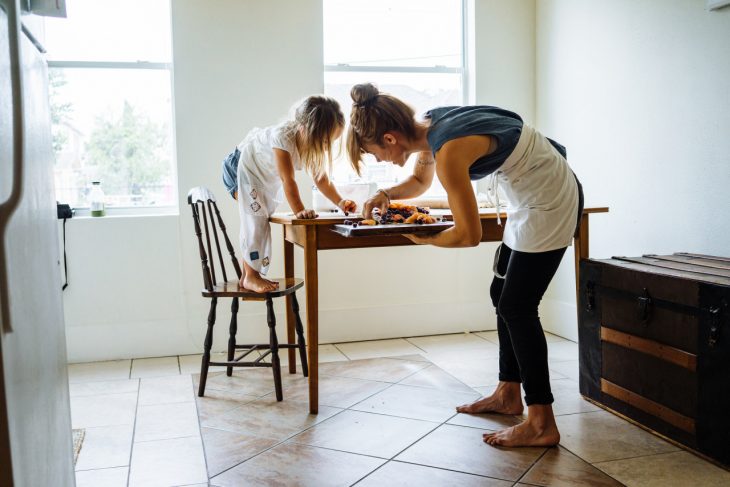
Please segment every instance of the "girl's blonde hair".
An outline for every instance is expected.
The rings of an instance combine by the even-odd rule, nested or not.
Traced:
[[[365,153],[364,144],[375,144],[382,147],[384,133],[391,131],[398,131],[410,139],[416,138],[415,110],[395,96],[379,92],[378,88],[370,82],[353,86],[351,93],[353,104],[350,119],[350,125],[347,135],[347,151],[352,166],[356,173],[360,176],[362,155]]]
[[[344,128],[345,122],[339,103],[332,98],[321,95],[313,95],[302,101],[294,111],[294,121],[297,128],[296,139],[297,149],[304,166],[307,171],[314,176],[320,176],[327,173],[332,160],[333,135],[338,128]]]

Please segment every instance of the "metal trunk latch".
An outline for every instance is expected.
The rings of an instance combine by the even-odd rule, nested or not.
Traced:
[[[721,323],[721,309],[718,305],[718,307],[712,307],[709,309],[710,317],[709,321],[710,323],[710,331],[709,335],[708,344],[710,347],[714,347],[717,343],[720,337]]]
[[[641,319],[642,324],[647,324],[650,319],[651,311],[652,300],[648,292],[647,288],[643,288],[644,294],[638,297],[639,318]]]
[[[595,306],[595,289],[594,291],[595,283],[592,281],[588,281],[586,285],[586,306],[585,304],[586,311],[591,312],[594,310]]]

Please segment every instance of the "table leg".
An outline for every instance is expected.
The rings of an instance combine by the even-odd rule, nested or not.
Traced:
[[[576,297],[579,298],[580,280],[580,261],[589,257],[589,215],[585,213],[581,217],[580,230],[574,241],[575,263],[576,293]]]
[[[294,278],[294,265],[293,244],[284,238],[284,274],[285,278]],[[296,343],[295,332],[295,318],[293,312],[291,295],[286,297],[287,338],[287,343],[291,344]],[[289,371],[292,375],[296,373],[296,348],[288,348],[288,355]]]
[[[318,414],[318,294],[317,229],[316,225],[308,225],[306,229],[306,238],[304,248],[305,283],[307,308],[306,312],[309,377],[309,395],[310,413]]]

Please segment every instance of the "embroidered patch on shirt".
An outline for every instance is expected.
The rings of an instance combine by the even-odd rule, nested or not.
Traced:
[[[250,207],[254,212],[258,212],[261,208],[261,206],[258,202],[254,201],[250,206]]]
[[[255,200],[256,199],[257,199],[258,194],[256,189],[252,189],[250,193],[251,198]]]
[[[251,261],[254,261],[259,259],[259,255],[258,251],[255,251],[250,253],[250,257]]]
[[[263,267],[267,267],[268,266],[270,262],[269,257],[264,257],[264,259],[262,261],[262,265]]]

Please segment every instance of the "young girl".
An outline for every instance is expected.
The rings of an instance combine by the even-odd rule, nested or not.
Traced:
[[[241,222],[240,243],[243,255],[243,274],[239,284],[245,288],[259,293],[274,291],[279,284],[261,277],[267,273],[271,258],[271,236],[269,218],[282,200],[282,191],[296,218],[309,219],[317,217],[313,210],[304,208],[295,179],[295,170],[304,169],[310,173],[318,190],[345,212],[355,212],[356,206],[352,200],[343,200],[327,175],[327,170],[332,158],[332,144],[341,136],[344,129],[344,116],[337,101],[328,97],[315,95],[307,98],[295,109],[294,119],[268,128],[254,128],[223,162],[223,181],[228,191],[238,203]]]

